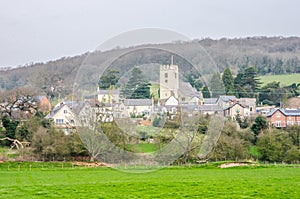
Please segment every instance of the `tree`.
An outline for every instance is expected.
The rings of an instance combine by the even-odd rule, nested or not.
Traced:
[[[118,71],[114,69],[109,69],[106,75],[103,75],[100,79],[98,85],[99,83],[99,88],[102,89],[107,89],[111,88],[111,87],[116,85],[119,79],[119,71]]]
[[[225,87],[225,91],[226,95],[234,95],[235,90],[234,87],[234,80],[230,69],[228,68],[226,68],[223,74],[222,79],[223,83]]]
[[[201,75],[200,74],[196,72],[197,73],[191,73],[187,74],[184,76],[184,80],[185,82],[189,82],[192,87],[196,88],[197,91],[201,91],[200,90],[203,85],[200,79]]]
[[[204,86],[202,90],[202,94],[204,98],[211,98],[211,94],[208,87],[206,86]]]
[[[128,98],[138,99],[145,98],[150,98],[150,86],[151,84],[147,80],[143,73],[139,68],[136,67],[135,66],[131,72],[131,75],[127,84],[123,89],[122,92],[123,95]]]
[[[211,79],[211,85],[210,85],[211,87],[212,97],[217,97],[225,93],[224,86],[220,76],[220,73],[218,72],[214,72],[214,73]]]
[[[134,91],[132,95],[131,96],[132,99],[139,99],[148,98],[148,100],[151,96],[150,91],[150,85],[152,84],[148,83],[141,83]]]
[[[202,116],[199,118],[199,122],[197,132],[201,134],[206,134],[208,129],[209,121],[208,117]]]
[[[237,130],[237,126],[234,122],[230,122],[228,121],[222,130],[221,134],[216,146],[215,145],[214,151],[210,154],[210,158],[214,160],[216,159],[221,160],[226,160],[231,159],[229,160],[243,159],[247,158],[249,155],[248,145],[243,133]]]
[[[234,81],[236,93],[239,98],[243,97],[256,98],[259,90],[260,82],[257,75],[257,70],[253,67],[255,66],[250,66],[246,68],[245,69],[245,70],[239,73],[238,74]]]
[[[269,83],[261,88],[261,90],[259,94],[259,101],[263,103],[264,104],[272,105],[276,105],[278,106],[283,99],[285,95],[285,89],[281,88],[280,87],[280,82],[274,82],[276,81]]]
[[[276,129],[272,129],[265,133],[266,134],[261,134],[258,138],[257,145],[258,149],[262,156],[261,158],[262,160],[274,162],[275,161],[282,161],[285,159],[289,161],[293,161],[293,156],[292,158],[291,153],[294,149],[292,142],[287,132],[281,131]],[[288,153],[289,157],[286,156]]]
[[[162,116],[156,116],[153,120],[153,126],[156,127],[163,127],[165,122],[165,118]]]
[[[7,115],[3,117],[2,120],[3,127],[6,129],[5,133],[5,137],[8,137],[14,139],[16,138],[16,130],[19,124],[19,121],[17,121],[13,119],[10,119]]]
[[[299,150],[300,148],[300,126],[296,125],[292,125],[294,126],[289,127],[287,130],[292,140],[294,145],[298,147]]]
[[[257,116],[254,121],[254,122],[251,127],[251,129],[254,133],[256,136],[256,138],[259,134],[260,133],[265,129],[267,129],[268,125],[267,124],[267,119],[263,116]]]
[[[37,111],[38,107],[38,103],[36,99],[34,97],[35,93],[33,90],[25,88],[18,88],[12,90],[1,93],[0,100],[0,112],[0,117],[7,116],[12,119],[26,119],[32,117]]]
[[[239,113],[237,113],[236,118],[236,120],[240,127],[243,129],[247,128],[249,126],[248,119],[247,117],[243,118],[241,116]]]

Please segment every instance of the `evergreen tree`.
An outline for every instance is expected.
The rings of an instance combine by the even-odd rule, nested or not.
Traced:
[[[250,127],[253,132],[253,134],[254,132],[256,139],[259,134],[260,133],[265,129],[267,129],[268,125],[267,120],[265,117],[261,116],[257,116],[254,121],[254,122],[251,127]]]
[[[146,98],[150,98],[150,86],[151,84],[147,80],[143,73],[139,68],[136,67],[135,66],[131,72],[131,75],[127,84],[123,89],[122,91],[123,95],[127,98],[137,99]]]
[[[204,98],[211,98],[211,94],[208,87],[207,86],[204,86],[203,90],[202,88],[202,94]]]
[[[99,83],[99,88],[102,89],[109,89],[111,87],[116,85],[119,79],[119,71],[113,69],[109,69],[107,73],[107,75],[103,75],[100,79],[98,85]]]
[[[259,102],[262,102],[263,104],[274,105],[279,106],[280,102],[283,101],[286,92],[284,88],[280,88],[280,83],[278,82],[272,82],[262,87],[262,88],[259,95]]]
[[[226,68],[223,74],[222,79],[223,83],[225,87],[225,91],[226,95],[234,95],[234,80],[230,69],[228,68]]]
[[[221,79],[220,74],[219,72],[215,72],[212,77],[211,80],[211,87],[212,97],[217,97],[225,93],[225,91],[223,83]]]
[[[236,93],[237,97],[243,97],[256,98],[258,94],[260,84],[261,84],[258,78],[257,71],[253,66],[249,66],[243,71],[239,73],[238,74],[234,81]]]
[[[203,85],[200,79],[201,75],[200,74],[196,72],[197,73],[190,73],[184,76],[184,80],[185,82],[189,82],[190,83],[192,87],[196,88],[197,91],[201,91],[200,90]]]

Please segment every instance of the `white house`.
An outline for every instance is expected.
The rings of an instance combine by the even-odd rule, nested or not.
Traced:
[[[119,101],[120,91],[118,90],[102,90],[98,89],[97,92],[97,98],[99,102],[104,103],[118,103]]]
[[[67,134],[71,133],[69,132],[75,129],[75,119],[74,114],[68,105],[64,103],[59,103],[61,104],[56,105],[52,111],[44,118],[53,120],[55,127],[62,130]]]
[[[153,110],[153,104],[154,106],[152,99],[125,99],[124,102],[124,106],[125,104],[128,113],[132,116],[142,116],[142,115],[146,116],[150,116],[150,115]]]

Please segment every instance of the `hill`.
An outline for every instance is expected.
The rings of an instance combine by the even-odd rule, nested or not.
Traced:
[[[121,54],[122,56],[115,60],[110,64],[114,67],[121,69],[121,74],[125,73],[129,66],[136,65],[153,63],[160,64],[169,64],[171,53],[159,49],[179,49],[187,60],[192,60],[195,65],[207,66],[213,59],[217,68],[222,72],[225,68],[230,67],[235,75],[240,70],[250,65],[254,65],[258,70],[259,74],[263,75],[270,74],[300,73],[300,37],[294,37],[285,38],[279,37],[250,37],[248,38],[242,38],[213,40],[208,38],[189,42],[178,42],[174,43],[137,46],[129,48],[134,54],[123,54],[127,49],[118,49],[102,52],[98,51],[73,57],[66,57],[45,63],[36,63],[26,66],[9,70],[0,71],[0,91],[8,90],[17,87],[33,87],[39,92],[55,97],[56,96],[64,97],[71,93],[73,84],[78,70],[88,54],[91,63],[97,65],[97,63],[104,63],[107,57],[114,57]],[[191,71],[192,67],[188,61],[175,54],[174,59],[175,64],[182,66],[185,71]],[[99,79],[94,71],[98,69],[95,67],[85,71],[89,79],[95,80]],[[206,55],[199,51],[199,44],[203,47],[207,53]],[[207,68],[208,71],[212,69]]]

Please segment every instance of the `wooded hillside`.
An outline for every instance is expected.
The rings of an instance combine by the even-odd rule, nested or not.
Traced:
[[[202,55],[198,53],[199,44],[207,51],[207,55],[212,58],[220,71],[224,71],[225,68],[230,67],[235,76],[240,69],[243,69],[250,65],[255,66],[258,70],[258,74],[262,75],[269,74],[300,73],[300,37],[288,37],[290,38],[274,37],[270,38],[264,37],[249,37],[251,38],[225,39],[214,40],[210,39],[194,40],[190,42],[177,42],[166,44],[146,45],[142,46],[143,50],[140,50],[133,55],[127,54],[123,55],[122,59],[116,59],[111,65],[125,71],[129,66],[149,63],[166,64],[170,64],[170,52],[162,51],[156,49],[163,48],[172,48],[181,49],[185,57],[200,65],[205,65],[206,60],[200,60]],[[16,87],[32,87],[41,93],[49,94],[50,91],[56,95],[60,95],[65,96],[71,93],[74,79],[80,66],[89,53],[85,54],[73,57],[66,57],[45,63],[36,63],[26,66],[10,70],[0,71],[0,91],[9,90]],[[89,60],[95,63],[102,62],[108,57],[111,57],[122,54],[128,49],[115,49],[104,52],[96,52],[89,54]],[[174,62],[188,70],[192,69],[190,64],[178,56],[174,56]],[[131,47],[132,51],[142,47]],[[93,71],[88,71],[89,74],[93,75]]]

